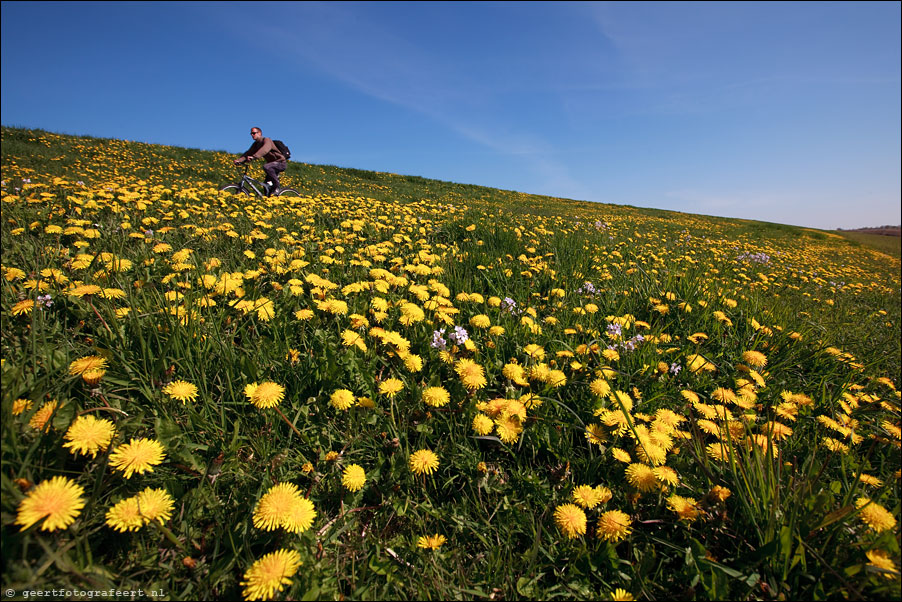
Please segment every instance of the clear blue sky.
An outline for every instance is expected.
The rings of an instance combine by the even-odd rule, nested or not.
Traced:
[[[702,3],[385,2],[367,3],[2,2],[2,125],[241,153],[251,142],[249,126],[260,125],[265,135],[285,139],[297,161],[413,175],[556,196],[833,229],[901,223],[900,212],[900,22],[900,2]]]

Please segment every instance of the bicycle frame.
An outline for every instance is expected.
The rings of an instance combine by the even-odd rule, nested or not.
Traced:
[[[266,189],[264,183],[251,177],[252,176],[247,175],[250,165],[246,162],[243,166],[243,173],[241,173],[241,179],[233,184],[238,186],[240,190],[245,190],[245,186],[246,186],[253,190],[259,197],[264,198],[266,195]],[[241,167],[238,168],[240,172]]]

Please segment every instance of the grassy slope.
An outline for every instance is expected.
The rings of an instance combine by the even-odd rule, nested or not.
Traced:
[[[842,577],[827,575],[833,559],[845,553],[838,571],[850,566],[849,541],[859,544],[840,521],[822,527],[819,518],[840,505],[832,496],[865,468],[890,482],[899,459],[879,451],[869,460],[852,453],[847,459],[831,456],[825,491],[807,491],[805,443],[785,449],[799,469],[789,476],[781,476],[782,488],[774,489],[786,497],[772,501],[795,515],[805,529],[805,543],[827,554],[826,564],[804,554],[799,526],[780,518],[758,548],[742,504],[761,502],[760,517],[774,519],[764,488],[773,484],[742,475],[752,495],[744,495],[739,479],[717,472],[735,491],[729,517],[716,529],[679,527],[664,513],[655,514],[664,504],[652,493],[636,503],[635,514],[650,520],[638,526],[632,542],[618,546],[599,545],[598,541],[561,542],[551,519],[551,508],[566,499],[571,461],[574,481],[595,474],[599,482],[611,482],[622,472],[621,466],[590,454],[588,458],[572,452],[586,445],[582,433],[553,426],[569,417],[552,399],[543,406],[548,418],[531,425],[527,442],[508,457],[504,448],[471,447],[468,426],[454,425],[451,414],[439,412],[428,422],[419,411],[402,416],[399,435],[405,447],[421,441],[443,446],[441,474],[424,487],[407,476],[403,454],[394,454],[390,439],[377,440],[378,430],[389,430],[379,415],[359,415],[367,424],[351,424],[339,432],[332,430],[343,424],[328,413],[328,419],[317,418],[318,406],[302,400],[308,392],[312,398],[322,392],[310,389],[310,380],[333,383],[332,375],[308,378],[308,371],[279,367],[284,351],[240,344],[246,331],[236,329],[235,345],[223,345],[210,329],[219,322],[211,320],[201,332],[212,336],[168,339],[196,353],[196,367],[180,350],[163,350],[165,357],[147,351],[147,359],[160,364],[156,371],[135,371],[131,381],[159,377],[179,357],[179,374],[195,374],[194,381],[202,384],[206,355],[221,355],[233,359],[220,365],[223,383],[209,382],[210,389],[231,403],[222,405],[231,413],[198,417],[185,412],[205,411],[202,404],[188,407],[161,405],[157,383],[148,383],[147,390],[127,389],[136,411],[133,430],[154,420],[148,413],[159,412],[153,431],[173,445],[173,465],[151,476],[174,492],[186,515],[171,521],[185,530],[175,532],[205,549],[197,574],[184,570],[178,557],[167,557],[168,568],[155,558],[157,541],[145,533],[113,539],[96,519],[96,538],[108,538],[119,562],[101,546],[94,550],[97,565],[86,561],[73,569],[69,561],[90,556],[80,545],[75,552],[62,551],[48,575],[77,575],[77,570],[111,568],[139,582],[147,572],[169,587],[182,587],[183,597],[236,595],[236,577],[259,554],[274,549],[274,543],[247,528],[249,505],[262,493],[261,474],[283,475],[283,478],[297,478],[301,446],[279,422],[272,430],[252,411],[240,392],[259,355],[261,370],[273,370],[292,387],[291,410],[310,412],[296,423],[318,445],[331,436],[333,449],[348,449],[352,459],[380,469],[359,506],[380,504],[381,512],[339,513],[341,488],[315,492],[322,520],[315,529],[328,535],[318,540],[310,530],[300,540],[312,550],[320,544],[320,555],[307,557],[299,579],[303,587],[317,587],[322,597],[598,598],[605,593],[600,584],[632,580],[634,594],[647,596],[729,597],[730,592],[746,592],[750,598],[800,593],[801,588],[817,593],[821,576],[829,584],[825,596],[840,597]],[[745,282],[736,295],[743,302],[743,317],[774,314],[773,322],[786,326],[775,338],[782,340],[791,328],[822,337],[868,363],[868,370],[897,379],[899,371],[898,264],[836,234],[758,221],[720,219],[614,205],[600,205],[397,175],[291,162],[285,181],[312,196],[354,196],[411,204],[413,213],[422,199],[468,207],[462,215],[454,215],[454,228],[421,234],[437,247],[446,242],[462,252],[460,261],[448,261],[444,279],[455,291],[479,291],[502,296],[507,283],[501,271],[479,272],[475,265],[514,255],[532,243],[512,234],[514,218],[528,223],[530,215],[559,217],[562,224],[610,220],[616,223],[618,242],[608,245],[623,258],[614,273],[618,285],[602,301],[600,314],[633,311],[653,323],[658,316],[648,308],[648,298],[672,289],[689,299],[699,282],[657,280],[668,271],[666,265],[639,248],[648,246],[675,260],[687,249],[687,257],[698,249],[720,253],[724,281]],[[198,176],[213,188],[230,178],[230,154],[3,128],[3,178],[34,177],[46,183],[53,177],[82,180],[97,188],[119,177],[177,188],[181,181],[197,182]],[[840,386],[834,374],[819,371],[828,361],[806,357],[800,348],[782,342],[768,353],[774,377],[767,395],[773,400],[784,386],[822,396],[834,395]],[[556,252],[561,286],[572,292],[582,283],[580,270],[599,275],[591,257],[594,249],[582,246],[584,238],[550,235],[535,245]],[[392,546],[403,558],[415,558],[394,542],[407,532],[432,533],[433,524],[460,536],[429,562],[409,571],[384,546]],[[746,348],[726,348],[732,331],[754,338],[747,321],[738,317],[733,331],[704,320],[700,305],[690,315],[673,311],[669,331],[682,336],[703,329],[713,336],[707,347],[735,355]],[[20,538],[11,528],[11,502],[4,500],[4,574],[9,568],[26,583],[34,571],[23,558],[40,557],[37,544],[20,541],[44,541],[33,531]],[[844,293],[844,284],[821,277],[833,258],[855,258],[852,274],[877,274],[895,292]],[[784,272],[774,276],[777,267],[731,261],[743,249],[775,255],[791,244],[812,249],[798,275]],[[653,355],[625,357],[623,364],[633,367],[632,378],[648,399],[679,399],[668,380],[646,377],[642,363],[658,361]],[[188,461],[196,454],[209,462],[221,448],[227,453],[222,478],[210,487],[196,487],[195,480],[174,462],[203,471],[207,464]],[[274,348],[283,334],[300,332],[297,321],[287,320],[283,310],[274,324],[259,324]],[[15,447],[4,437],[4,499],[14,490],[7,472],[21,474],[17,469],[29,459],[9,463]],[[485,455],[500,471],[471,479],[457,471]],[[328,369],[358,371],[361,379],[370,377],[372,365],[354,364],[353,353],[334,358]],[[318,350],[302,360],[311,371],[324,369],[318,355],[337,346],[329,337],[310,343]],[[54,454],[68,458],[56,447],[33,442],[39,469],[55,466]],[[511,335],[498,341],[504,349],[495,355],[501,363],[521,350],[511,323]],[[30,358],[54,365],[45,374],[64,373],[69,357]],[[412,501],[423,490],[429,503],[410,505],[392,492],[399,485]],[[761,280],[776,280],[781,285],[778,295],[759,295]],[[573,387],[572,397],[558,399],[574,405],[584,402],[585,382]],[[338,228],[338,218],[316,216],[317,230]],[[20,328],[3,329],[12,344],[27,341]],[[151,328],[136,333],[149,336],[151,345],[166,336],[162,330]],[[468,238],[464,225],[478,223],[479,245]],[[809,418],[793,424],[800,434],[818,426]],[[230,244],[220,243],[211,251],[224,257],[233,251]],[[898,557],[898,544],[892,548],[893,533],[886,533],[882,544]],[[107,491],[96,492],[106,508],[117,500]],[[6,255],[4,259],[28,267],[28,257]],[[768,591],[765,582],[755,583],[759,571],[774,578]],[[5,437],[20,437],[5,416]],[[520,298],[530,295],[532,282],[521,285]],[[599,233],[590,233],[600,248],[606,241]],[[562,320],[575,320],[569,311],[560,313]],[[69,329],[81,329],[80,322],[71,319]],[[154,294],[153,288],[140,293],[145,300]],[[83,394],[69,378],[65,386]],[[618,505],[626,488],[617,487]],[[78,316],[90,325],[93,314]],[[102,578],[89,575],[80,585]],[[686,470],[685,479],[702,478]],[[685,452],[680,457],[681,466],[689,463]],[[775,566],[785,561],[783,577]],[[559,342],[543,340],[550,350]],[[733,386],[727,377],[715,383]],[[774,261],[782,270],[789,260]],[[336,517],[332,531],[326,517]],[[874,315],[884,307],[889,316]],[[60,300],[59,306],[78,308]],[[105,337],[100,328],[92,336]]]

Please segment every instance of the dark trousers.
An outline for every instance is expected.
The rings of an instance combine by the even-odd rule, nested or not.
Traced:
[[[272,181],[274,189],[279,187],[279,173],[284,172],[287,167],[286,161],[276,161],[272,162],[264,163],[263,169],[267,177],[267,181]]]

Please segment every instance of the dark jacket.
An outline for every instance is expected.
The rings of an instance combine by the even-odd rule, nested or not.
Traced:
[[[260,141],[255,141],[249,149],[243,153],[243,162],[263,157],[266,162],[286,161],[286,158],[274,144],[271,138],[263,137]]]

